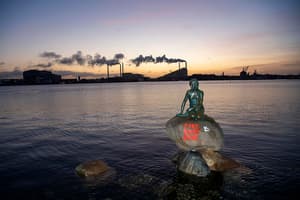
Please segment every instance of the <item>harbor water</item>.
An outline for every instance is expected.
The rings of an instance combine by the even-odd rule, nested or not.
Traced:
[[[0,185],[1,199],[166,199],[170,198],[162,190],[176,184],[178,173],[170,158],[179,151],[174,143],[166,136],[165,123],[179,111],[185,92],[188,88],[188,82],[179,81],[177,82],[152,82],[52,85],[18,86],[0,87]],[[227,199],[288,199],[297,194],[300,186],[300,80],[269,80],[267,81],[212,81],[200,82],[200,89],[204,91],[204,100],[205,112],[219,123],[224,132],[224,146],[221,153],[239,162],[250,170],[246,173],[241,171],[225,175],[218,191],[218,198]],[[85,160],[104,160],[111,168],[111,174],[99,181],[87,181],[77,176],[73,169]],[[178,198],[184,183],[173,190]]]

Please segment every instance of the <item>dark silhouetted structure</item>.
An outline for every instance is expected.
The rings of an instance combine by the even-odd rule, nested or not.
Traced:
[[[181,64],[177,64],[179,69],[173,72],[164,75],[158,78],[151,78],[147,77],[142,74],[126,73],[124,71],[124,64],[119,62],[115,64],[108,65],[108,67],[114,65],[119,64],[120,70],[120,76],[110,77],[97,79],[83,79],[79,76],[76,78],[66,79],[62,79],[60,75],[56,75],[49,71],[32,70],[24,71],[23,74],[23,79],[0,79],[0,86],[15,85],[41,84],[59,84],[57,83],[65,84],[88,83],[97,83],[120,82],[126,82],[149,81],[180,81],[185,80],[196,79],[201,81],[210,80],[262,80],[285,79],[300,79],[300,74],[294,75],[259,74],[256,69],[252,75],[247,71],[249,67],[243,67],[239,75],[225,75],[224,72],[220,75],[212,74],[193,74],[190,76],[188,76],[187,65],[187,61],[181,61],[178,63],[185,62],[185,68],[179,68]]]
[[[240,78],[243,79],[248,79],[249,77],[249,73],[247,71],[249,67],[249,66],[245,67],[244,67],[240,73]]]
[[[29,71],[24,71],[23,74],[24,83],[29,84],[57,84],[61,82],[61,76],[59,75],[53,74],[52,72],[43,70],[44,71],[34,70],[27,70]]]
[[[187,68],[182,68],[180,69],[175,71],[167,74],[156,79],[159,80],[167,80],[169,81],[186,80],[188,79],[188,75]]]
[[[110,77],[109,67],[113,66],[114,65],[119,65],[120,67],[120,76],[121,78],[124,74],[124,64],[123,63],[115,62],[117,63],[113,63],[107,64],[107,79],[111,78]]]
[[[122,79],[125,81],[144,81],[145,79],[149,79],[148,78],[141,74],[128,73],[124,73]]]

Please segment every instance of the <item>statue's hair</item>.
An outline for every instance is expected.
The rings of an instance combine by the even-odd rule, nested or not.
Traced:
[[[190,79],[189,84],[191,87],[193,84],[193,87],[195,83],[196,84],[195,87],[198,88],[199,86],[198,80],[193,78],[194,79]],[[196,88],[191,88],[194,89]]]

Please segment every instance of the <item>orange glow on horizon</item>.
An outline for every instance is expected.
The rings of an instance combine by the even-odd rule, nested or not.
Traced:
[[[287,69],[284,62],[267,62],[262,65],[260,61],[254,62],[245,62],[241,61],[237,62],[232,61],[227,63],[223,62],[216,62],[196,63],[192,63],[187,65],[188,69],[188,75],[197,74],[212,74],[221,75],[224,71],[225,75],[238,75],[241,70],[243,66],[250,66],[249,72],[253,73],[255,69],[256,70],[261,73],[286,74],[297,74],[297,68],[299,74],[300,70],[299,65],[295,64],[291,69]],[[156,78],[175,71],[179,69],[178,63],[168,64],[143,64],[137,67],[132,64],[124,63],[124,73],[131,73],[142,74],[147,77]],[[94,66],[94,67],[75,65],[69,66],[59,65],[55,65],[50,69],[53,71],[57,71],[58,73],[62,71],[70,71],[74,72],[74,74],[78,73],[83,78],[102,78],[107,76],[107,69],[106,65],[102,66]],[[119,65],[114,65],[109,68],[109,72],[112,78],[120,75],[120,69]],[[72,78],[72,76],[64,76],[62,77]],[[181,64],[181,68],[183,68],[185,64]]]

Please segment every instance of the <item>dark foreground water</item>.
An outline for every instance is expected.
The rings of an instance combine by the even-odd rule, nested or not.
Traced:
[[[187,82],[154,82],[150,83],[124,83],[73,85],[56,85],[34,86],[0,87],[0,187],[1,199],[143,199],[176,198],[187,199],[191,196],[198,198],[203,194],[195,192],[195,187],[185,180],[180,179],[170,159],[178,150],[174,143],[167,138],[164,127],[166,121],[178,112],[183,96],[188,88]],[[200,87],[205,91],[204,102],[207,114],[213,117],[222,126],[225,136],[225,146],[221,153],[237,160],[245,166],[251,169],[252,173],[237,172],[222,175],[221,184],[217,185],[211,198],[232,199],[291,199],[293,195],[299,194],[300,182],[300,81],[221,81],[217,82],[200,82]],[[113,169],[107,176],[99,180],[83,180],[74,173],[74,169],[80,162],[98,159],[106,161]],[[199,183],[197,187],[204,188]],[[171,195],[166,190],[172,190]]]

